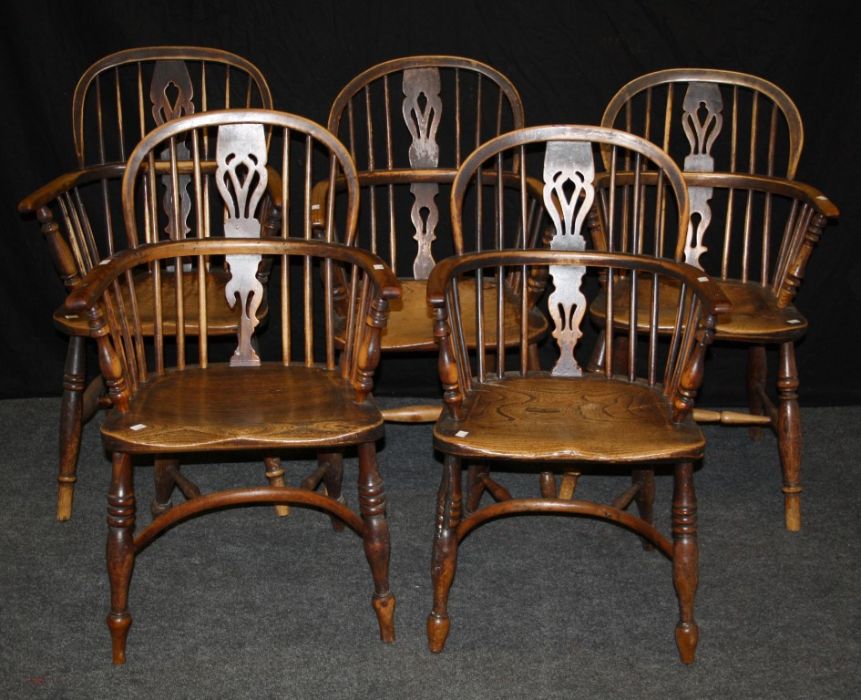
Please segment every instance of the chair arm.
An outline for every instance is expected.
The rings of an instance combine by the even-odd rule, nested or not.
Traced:
[[[383,260],[369,252],[345,245],[306,240],[270,238],[258,239],[224,239],[206,238],[145,244],[137,248],[124,250],[106,259],[87,273],[80,286],[73,290],[65,301],[64,310],[70,313],[83,313],[95,307],[111,283],[125,272],[139,265],[153,261],[193,255],[305,255],[330,258],[337,261],[358,265],[366,272],[384,300],[400,298],[400,284],[393,272]]]
[[[79,186],[95,181],[106,179],[121,179],[125,169],[125,163],[114,163],[105,165],[94,166],[66,173],[48,182],[20,201],[17,208],[20,213],[32,213],[45,206],[67,192]]]

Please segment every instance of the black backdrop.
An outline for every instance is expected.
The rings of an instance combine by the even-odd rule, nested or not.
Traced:
[[[64,291],[52,268],[36,222],[17,215],[15,205],[22,196],[74,165],[70,121],[72,89],[83,70],[101,56],[123,48],[152,44],[188,44],[221,47],[246,56],[261,68],[272,86],[276,107],[325,122],[329,104],[343,84],[365,67],[389,58],[418,53],[452,53],[484,60],[508,74],[522,94],[528,123],[596,123],[614,90],[638,74],[662,68],[682,66],[718,67],[760,74],[784,88],[794,98],[804,118],[806,143],[797,177],[822,189],[842,208],[840,223],[828,226],[808,268],[796,305],[811,319],[811,329],[799,347],[802,402],[807,405],[861,403],[861,383],[854,371],[861,359],[861,204],[859,129],[861,125],[861,42],[851,4],[798,1],[748,2],[701,0],[654,2],[632,0],[580,2],[500,1],[369,2],[185,1],[124,2],[79,0],[65,3],[19,2],[4,10],[0,93],[3,97],[1,193],[0,285],[3,338],[0,348],[0,397],[58,394],[60,389],[66,339],[51,328],[50,315]],[[723,346],[713,348],[702,400],[711,404],[743,402],[740,382],[745,353]],[[429,394],[436,391],[433,361],[382,371],[381,393]]]

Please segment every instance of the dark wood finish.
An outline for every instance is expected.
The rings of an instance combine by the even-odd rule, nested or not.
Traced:
[[[790,348],[807,331],[807,319],[791,304],[826,220],[839,214],[832,201],[814,188],[794,180],[804,140],[800,114],[790,98],[779,87],[757,76],[710,69],[672,69],[641,76],[621,88],[606,108],[601,124],[640,134],[663,146],[683,168],[690,197],[692,224],[677,240],[648,240],[640,250],[692,263],[716,279],[733,305],[733,312],[717,320],[716,339],[750,344],[747,381],[750,421],[737,417],[726,423],[760,425],[765,415],[776,435],[784,479],[786,529],[800,530],[800,428],[797,410],[797,377],[782,384],[796,383],[793,389],[783,389],[779,381],[777,407],[765,393],[765,346],[777,344],[782,348],[781,366],[788,367]],[[612,206],[608,197],[602,197],[601,223],[595,242],[600,249],[635,252],[634,241],[649,234],[637,231],[631,210],[637,177],[642,190],[656,187],[654,175],[640,172],[627,175],[630,193]],[[659,290],[661,329],[671,324],[672,288]],[[616,164],[620,170],[633,170],[631,161]],[[648,280],[636,293],[651,294]],[[604,167],[610,170],[610,160],[605,152]],[[604,231],[615,219],[615,232]],[[645,319],[636,322],[641,330]]]
[[[673,579],[678,595],[680,613],[676,636],[681,661],[692,663],[698,636],[692,608],[697,576],[696,506],[693,491],[693,463],[703,457],[705,441],[692,416],[694,398],[702,381],[704,352],[712,338],[715,317],[730,307],[720,288],[691,267],[655,258],[595,252],[505,250],[455,256],[437,264],[428,282],[428,299],[433,306],[440,345],[439,365],[446,406],[434,429],[434,446],[446,456],[438,500],[432,566],[434,603],[426,625],[431,651],[442,651],[450,626],[447,604],[461,542],[474,528],[492,519],[518,513],[552,513],[587,516],[614,522],[636,533],[673,561]],[[475,361],[466,350],[461,301],[464,282],[483,270],[503,277],[516,271],[523,283],[540,267],[546,267],[555,289],[546,301],[559,356],[551,369],[529,366],[523,325],[516,329],[510,365],[489,370],[477,359],[489,348],[478,346]],[[641,301],[637,295],[616,294],[611,279],[650,279],[679,286],[676,320],[668,343],[658,334],[656,313],[644,347],[633,344],[632,363],[614,369],[610,359],[593,373],[578,366],[576,355],[590,356],[580,346],[580,327],[586,308],[598,293],[579,288],[584,276],[608,280],[605,314],[612,314],[617,302],[630,305],[626,312],[636,319]],[[608,504],[574,498],[579,464],[590,464],[590,472],[629,466],[633,483]],[[655,488],[654,463],[675,463],[672,542],[654,527],[652,513]],[[540,465],[539,498],[514,496],[505,485],[490,477],[490,465],[503,460]],[[462,509],[462,461],[470,462],[469,508]],[[582,312],[553,313],[573,295]],[[486,489],[495,502],[485,506],[479,499]],[[629,333],[607,325],[608,337]],[[639,517],[626,511],[633,502],[638,506]],[[499,341],[485,339],[484,345],[498,347]],[[562,485],[557,489],[555,474],[562,474]]]
[[[382,351],[423,352],[436,350],[431,318],[426,303],[426,281],[435,261],[451,253],[468,251],[451,238],[447,193],[458,169],[468,153],[488,139],[524,125],[523,105],[515,86],[495,68],[474,60],[455,56],[429,55],[394,59],[372,67],[353,78],[339,93],[330,110],[328,128],[346,143],[358,166],[362,197],[362,219],[356,245],[383,256],[404,280],[402,301],[392,307],[390,323],[382,339]],[[414,411],[387,413],[387,419],[414,422],[434,419],[432,407]],[[518,162],[508,164],[502,176],[510,197],[519,197]],[[545,320],[539,315],[529,317],[533,331],[528,342],[535,343],[546,330]],[[525,236],[531,245],[540,244],[540,214],[536,212],[533,225]],[[520,322],[513,305],[506,313],[504,323],[514,326]],[[530,180],[529,198],[540,209],[540,192]],[[317,203],[325,197],[328,183],[321,183],[316,192]],[[497,321],[488,317],[486,333],[492,333]],[[514,242],[494,240],[490,247],[504,247]],[[496,296],[488,279],[487,297]],[[466,336],[473,345],[475,333]]]
[[[69,296],[64,308],[69,313],[86,315],[98,346],[100,366],[113,406],[102,427],[104,447],[113,455],[113,477],[108,497],[108,568],[111,585],[111,608],[107,619],[113,642],[113,663],[123,663],[131,616],[128,605],[129,579],[137,554],[167,528],[192,516],[237,504],[262,503],[311,506],[341,520],[362,537],[374,584],[372,601],[383,641],[394,640],[394,601],[388,581],[389,541],[384,488],[375,457],[375,441],[382,436],[384,420],[370,399],[389,300],[399,297],[399,285],[393,273],[378,257],[351,247],[311,240],[202,238],[143,245],[123,252],[91,270]],[[326,274],[305,276],[272,322],[287,330],[275,358],[253,362],[211,362],[205,335],[211,333],[204,285],[196,287],[201,321],[185,331],[186,343],[173,357],[164,352],[164,307],[154,300],[155,353],[144,344],[136,289],[142,278],[135,271],[157,270],[170,261],[178,271],[190,266],[202,276],[220,260],[254,262],[254,269],[264,269],[269,258],[282,266],[270,279],[270,287],[289,284],[288,270],[322,269]],[[190,500],[170,507],[170,490],[182,481],[177,459],[188,453],[249,450],[262,452],[270,485],[202,494],[194,489],[183,489]],[[152,523],[136,535],[132,454],[156,454],[156,501]],[[296,448],[317,450],[321,468],[295,486],[287,486],[280,455]],[[335,265],[349,282],[343,302],[350,311],[350,332],[337,358],[331,317],[336,285]],[[358,513],[348,508],[340,494],[342,450],[355,445],[359,451]],[[254,348],[250,338],[257,324],[253,297],[245,305],[250,321],[239,326],[238,348]],[[267,113],[272,125],[290,123],[291,130],[298,125],[291,116]],[[123,201],[127,227],[134,227],[135,200]],[[307,303],[322,304],[326,312],[306,318]],[[183,273],[163,273],[177,289],[183,285]],[[305,333],[323,342],[317,346],[305,342]],[[179,337],[183,334],[181,315],[177,315]],[[126,179],[132,181],[135,170],[130,166]],[[323,481],[325,494],[316,490]]]
[[[78,170],[63,174],[21,201],[18,211],[36,214],[56,269],[67,289],[73,289],[92,266],[127,245],[121,231],[118,187],[128,155],[135,144],[155,127],[179,116],[225,107],[258,107],[273,108],[271,92],[261,71],[243,57],[218,49],[176,46],[155,46],[121,51],[102,58],[85,71],[75,89],[72,101],[72,132]],[[93,412],[79,409],[84,389],[77,378],[79,373],[85,381],[86,367],[82,364],[75,367],[76,378],[65,380],[59,438],[60,463],[58,481],[57,520],[71,518],[74,482],[82,428]],[[87,334],[86,318],[67,319],[59,309],[54,315],[55,325],[71,336]],[[68,355],[78,355],[83,363],[83,351],[72,348],[78,341],[70,338]],[[182,207],[187,208],[190,201],[186,196]],[[224,332],[235,332],[235,324]]]

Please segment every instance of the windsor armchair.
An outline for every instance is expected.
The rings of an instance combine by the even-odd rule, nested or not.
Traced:
[[[663,199],[654,203],[667,214],[661,224],[669,229],[686,229],[689,202],[682,176],[669,157],[645,140],[617,131],[595,127],[553,126],[528,128],[495,138],[469,155],[454,181],[452,199],[454,235],[462,238],[474,219],[464,209],[464,195],[485,164],[513,151],[526,160],[528,147],[543,146],[543,187],[546,207],[554,223],[548,250],[504,250],[453,256],[436,265],[428,283],[428,300],[433,307],[445,406],[434,430],[434,446],[444,454],[444,470],[438,498],[432,569],[434,600],[427,627],[430,650],[441,652],[449,632],[448,599],[461,542],[475,527],[500,516],[527,512],[583,515],[614,522],[637,533],[671,559],[680,612],[675,638],[683,663],[693,662],[699,632],[692,611],[697,581],[697,526],[692,464],[703,456],[704,439],[691,414],[715,317],[729,307],[718,287],[691,267],[664,260],[584,250],[587,241],[582,230],[595,195],[595,145],[626,153],[631,151],[654,166],[665,184]],[[546,305],[557,350],[551,367],[534,367],[528,352],[528,326],[522,314],[510,348],[503,338],[510,331],[498,323],[495,338],[480,338],[474,359],[467,354],[464,335],[466,280],[486,275],[511,279],[523,311],[531,294],[536,308]],[[578,358],[590,337],[580,325],[599,290],[606,289],[606,343],[611,346],[615,337],[635,337],[636,325],[612,319],[617,306],[639,308],[641,297],[619,292],[622,280],[635,286],[646,280],[672,280],[678,285],[677,312],[669,343],[657,334],[657,298],[646,301],[653,327],[645,344],[631,343],[629,362],[618,368],[611,352],[598,370],[584,369]],[[629,467],[633,483],[609,505],[573,498],[584,461],[598,471]],[[674,463],[673,542],[660,533],[652,523],[655,463]],[[539,498],[518,498],[490,473],[490,464],[504,461],[540,465]],[[466,496],[462,492],[462,460],[481,463],[469,476]],[[494,303],[499,309],[511,303],[500,290]],[[495,502],[482,506],[483,493],[487,491]],[[626,511],[636,501],[640,518]],[[604,186],[615,189],[615,172]],[[518,213],[522,223],[528,213],[522,207]],[[520,171],[521,187],[525,187],[526,172]],[[486,312],[477,302],[474,314]],[[496,356],[491,368],[486,356]]]
[[[653,172],[630,176],[628,192],[614,203],[621,225],[614,240],[599,234],[595,245],[606,250],[641,252],[684,260],[714,276],[733,305],[732,313],[717,319],[715,339],[748,345],[747,394],[749,414],[733,411],[703,413],[700,418],[731,424],[770,426],[776,434],[783,475],[785,528],[794,532],[801,528],[800,496],[801,436],[795,344],[805,332],[809,323],[792,303],[810,256],[827,219],[838,216],[838,210],[820,191],[794,180],[803,144],[803,127],[797,108],[783,90],[762,78],[734,72],[705,69],[673,69],[645,75],[627,84],[610,100],[602,120],[603,126],[622,128],[660,143],[683,167],[691,203],[691,224],[679,240],[637,240],[631,235],[634,177],[640,177],[641,188],[655,185]],[[779,346],[776,406],[765,390],[767,345]],[[660,309],[661,328],[671,323],[672,309]],[[631,171],[636,165],[630,160],[614,164],[621,171]],[[609,217],[609,202],[602,198],[603,218]],[[668,304],[674,292],[670,288],[660,295]],[[650,295],[648,283],[639,288],[640,295]],[[612,167],[605,151],[605,168]]]
[[[175,120],[148,134],[131,155],[122,182],[123,217],[130,241],[149,241],[98,264],[68,297],[64,311],[87,316],[113,407],[102,425],[103,442],[114,463],[108,501],[108,569],[111,586],[111,610],[107,619],[112,638],[114,663],[123,663],[131,616],[128,607],[129,579],[137,554],[162,531],[193,515],[241,503],[299,504],[323,510],[361,535],[374,582],[373,603],[383,640],[392,641],[394,601],[388,586],[389,545],[383,486],[376,463],[375,441],[382,436],[383,420],[369,398],[379,354],[379,336],[386,322],[388,300],[399,296],[397,279],[378,257],[349,247],[311,240],[310,197],[313,179],[327,168],[330,180],[344,179],[349,197],[339,225],[350,235],[357,222],[356,173],[346,150],[324,128],[294,115],[255,110],[211,112]],[[270,485],[201,494],[178,470],[178,458],[189,453],[235,451],[261,452]],[[176,185],[181,174],[189,174],[193,206],[188,223],[195,237],[156,244],[158,191],[154,184],[163,173]],[[260,226],[257,216],[267,185],[266,153],[246,149],[268,130],[274,160],[283,164],[277,181],[283,206],[278,239],[254,240]],[[132,455],[155,455],[156,496],[153,522],[136,536]],[[266,289],[259,277],[263,269],[270,271],[268,287],[278,302],[276,348],[252,343]],[[312,449],[318,453],[318,467],[296,487],[285,486],[281,455],[297,448]],[[359,515],[346,506],[341,491],[343,449],[355,445],[359,455]],[[239,339],[224,351],[212,337],[224,304],[235,309]],[[220,198],[212,210],[226,209],[222,236],[208,236],[220,221],[208,208],[203,190],[217,191]],[[212,304],[207,279],[220,269],[225,274],[224,301]],[[333,321],[337,308],[345,309],[348,330],[337,354]],[[216,162],[202,159],[202,145],[217,126]],[[330,239],[338,210],[330,196],[327,235]],[[189,500],[172,506],[169,496],[176,485]],[[167,161],[155,160],[154,148],[167,142]],[[305,240],[286,240],[294,226],[305,233]],[[178,149],[187,142],[191,160],[179,160]],[[150,322],[153,345],[143,343]]]
[[[61,175],[20,202],[19,212],[36,214],[55,267],[67,290],[72,290],[95,264],[128,244],[115,222],[120,222],[119,185],[130,149],[153,128],[177,117],[219,108],[252,107],[273,108],[271,92],[261,72],[246,59],[219,49],[157,46],[131,49],[108,55],[85,70],[73,94],[72,127],[77,170]],[[66,520],[71,517],[78,456],[82,428],[98,408],[109,404],[99,375],[87,386],[85,338],[88,332],[85,320],[59,310],[54,315],[54,324],[69,337],[63,383],[63,398],[60,418],[57,520]],[[181,212],[186,218],[191,202],[187,193],[187,174],[179,177]],[[162,209],[171,216],[170,183],[163,179],[160,186],[166,189]],[[234,324],[223,332],[235,333]],[[176,237],[168,226],[164,233]],[[189,155],[180,148],[180,159]]]
[[[459,251],[448,226],[447,195],[456,172],[467,153],[492,136],[524,126],[523,106],[514,84],[494,68],[474,60],[451,56],[415,56],[388,61],[365,70],[348,83],[336,98],[330,110],[328,128],[346,144],[358,165],[362,196],[362,218],[356,244],[385,258],[401,277],[403,298],[392,307],[392,318],[382,339],[383,353],[433,352],[437,346],[430,331],[432,320],[426,302],[426,281],[436,260]],[[537,203],[526,231],[511,231],[506,240],[486,239],[485,246],[536,245],[541,218]],[[387,420],[418,421],[436,420],[439,406],[413,406],[383,411]],[[511,161],[501,176],[510,197],[518,197],[516,175],[519,164]],[[541,314],[531,314],[530,343],[534,345],[547,328]],[[530,179],[526,190],[531,202],[540,203],[542,197]],[[489,204],[487,217],[498,216],[501,199]],[[316,199],[325,197],[327,183],[320,183]],[[475,344],[475,331],[467,332],[467,342]],[[489,286],[484,290],[488,302],[495,293]],[[508,325],[517,325],[515,317],[506,317]],[[318,227],[325,221],[320,207]]]

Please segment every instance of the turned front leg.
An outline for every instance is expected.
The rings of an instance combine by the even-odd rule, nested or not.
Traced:
[[[436,526],[432,558],[433,607],[427,621],[427,631],[429,648],[433,652],[442,652],[451,626],[447,611],[448,596],[456,570],[458,541],[456,531],[461,515],[461,458],[446,454],[441,484],[438,492]]]
[[[114,664],[125,664],[125,651],[127,634],[132,621],[128,608],[128,592],[135,556],[133,537],[135,522],[135,502],[133,486],[131,457],[127,454],[114,453],[112,459],[112,476],[107,501],[107,523],[109,528],[106,551],[107,565],[111,591],[111,608],[106,620],[112,637],[112,660]]]
[[[686,664],[694,662],[699,630],[694,618],[694,600],[698,582],[697,504],[693,481],[693,463],[687,462],[675,466],[672,514],[673,554],[673,580],[678,599],[679,609],[679,620],[675,632],[676,641],[681,661]]]
[[[790,531],[799,531],[801,527],[800,498],[802,489],[800,483],[801,453],[801,436],[800,413],[798,402],[798,393],[799,381],[795,356],[794,343],[786,342],[781,345],[780,352],[777,385],[779,397],[777,436],[783,475],[783,490],[785,501],[785,528]]]
[[[363,540],[365,553],[372,573],[375,591],[372,602],[378,620],[381,641],[394,642],[394,620],[395,600],[389,589],[390,538],[386,514],[386,504],[383,481],[379,473],[376,457],[376,448],[374,443],[365,443],[358,447],[359,461],[358,494],[360,510],[364,523]]]

